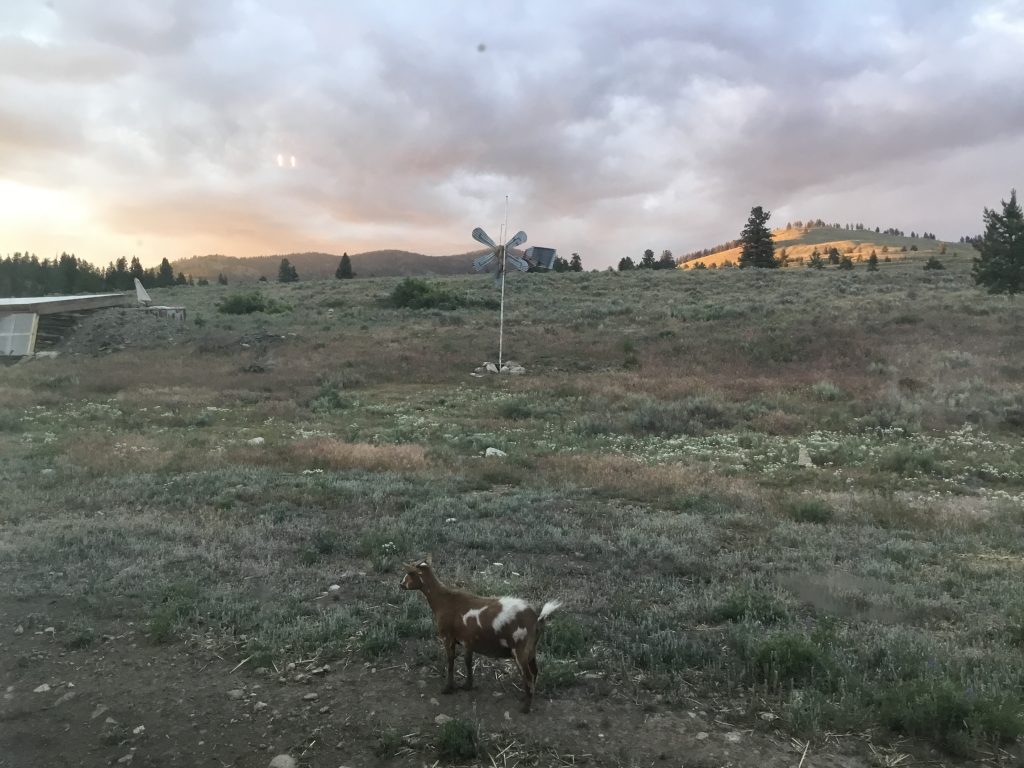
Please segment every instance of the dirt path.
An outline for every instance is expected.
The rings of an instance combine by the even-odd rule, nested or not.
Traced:
[[[490,755],[508,748],[495,765],[685,766],[707,768],[722,766],[796,767],[804,755],[782,733],[761,733],[715,721],[714,716],[700,711],[667,711],[618,698],[601,698],[586,685],[537,701],[533,715],[519,715],[514,681],[501,666],[486,666],[479,671],[477,690],[440,696],[441,679],[435,669],[376,668],[360,663],[332,665],[328,672],[307,675],[304,665],[282,673],[241,668],[233,672],[234,661],[178,645],[153,646],[135,626],[110,624],[88,646],[77,648],[67,630],[39,626],[27,604],[0,602],[0,676],[3,692],[0,702],[0,766],[192,766],[265,768],[276,754],[289,753],[302,767],[433,766],[438,714],[478,722]],[[812,747],[802,761],[805,768],[851,768],[868,765],[862,758]],[[467,764],[492,765],[487,757]],[[52,603],[45,616],[55,615]]]

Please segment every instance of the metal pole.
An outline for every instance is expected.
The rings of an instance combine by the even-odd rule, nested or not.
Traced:
[[[499,331],[499,344],[498,367],[500,372],[503,361],[503,327],[505,286],[506,270],[506,247],[502,244],[501,249],[501,268],[502,274],[500,308]],[[505,203],[505,219],[500,240],[503,244],[506,241],[508,216],[508,197],[506,194]]]

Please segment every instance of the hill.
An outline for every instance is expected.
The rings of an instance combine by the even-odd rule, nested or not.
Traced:
[[[301,279],[333,278],[341,258],[340,254],[309,252],[241,258],[214,254],[195,256],[173,262],[174,270],[196,278],[216,279],[219,274],[224,274],[230,282],[256,281],[261,277],[276,280],[281,259],[286,257],[296,268]],[[472,261],[482,251],[448,256],[433,256],[398,250],[381,250],[349,255],[356,277],[465,274],[472,271]]]
[[[973,250],[969,244],[944,241],[929,238],[888,234],[867,229],[849,229],[831,226],[818,226],[810,228],[789,227],[773,230],[777,258],[784,250],[787,258],[785,266],[794,267],[804,266],[816,249],[825,258],[830,248],[836,248],[843,255],[849,255],[855,261],[866,261],[874,250],[880,260],[895,260],[912,256],[930,256],[945,253],[967,253]],[[680,264],[680,268],[688,269],[700,264],[712,268],[738,265],[742,247],[737,245],[705,256],[695,258]]]

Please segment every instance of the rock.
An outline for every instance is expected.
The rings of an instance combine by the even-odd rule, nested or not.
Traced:
[[[74,691],[68,691],[58,698],[54,705],[57,706],[70,700],[74,698],[78,694]]]
[[[108,711],[108,707],[103,704],[98,704],[91,714],[91,719],[95,719],[103,714]]]
[[[145,732],[145,727],[144,725],[140,725],[136,727],[135,727],[132,732],[135,735],[140,735]]]
[[[440,703],[437,698],[432,697],[429,699],[429,703],[434,706],[438,706],[441,704]]]
[[[279,754],[270,761],[268,768],[296,768],[296,760],[287,754]]]
[[[306,694],[302,697],[304,701],[316,701],[319,697],[318,693],[311,692]]]
[[[45,693],[50,691],[51,689],[48,684],[45,683],[40,685],[33,690],[34,693]]]
[[[803,467],[813,467],[814,465],[806,448],[802,445],[799,445],[798,466]]]
[[[435,723],[440,726],[454,719],[449,716],[444,714],[439,714],[434,719]]]
[[[56,470],[50,468],[46,468],[41,470],[41,475],[46,476],[52,476],[56,474]]]
[[[490,373],[498,373],[498,367],[493,363],[487,362],[484,367],[486,371]]]
[[[267,708],[268,704],[266,702],[256,701],[253,708],[255,712],[259,712]]]
[[[735,731],[725,734],[725,740],[731,743],[736,743],[740,742],[742,738],[742,733]]]
[[[16,635],[20,635],[24,633],[24,628],[21,624],[17,625],[14,631],[15,636]]]
[[[497,457],[499,458],[507,456],[507,453],[496,448],[488,447],[485,452],[485,457]]]
[[[228,698],[232,700],[241,700],[244,696],[244,691],[240,689],[232,689],[227,692]]]
[[[125,765],[130,763],[133,759],[134,755],[133,753],[128,753],[117,760],[117,764]]]
[[[706,732],[702,731],[696,734],[696,739],[699,741],[706,740],[709,736],[710,735]]]
[[[326,705],[321,707],[320,706],[319,713],[322,714],[326,714],[330,712],[330,707]]]
[[[526,373],[526,368],[521,366],[517,366],[509,369],[509,373],[512,375],[522,375]]]
[[[265,444],[265,439],[262,437],[255,437],[247,440],[247,445],[257,446]]]

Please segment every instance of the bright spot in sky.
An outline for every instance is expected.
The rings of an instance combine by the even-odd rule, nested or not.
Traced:
[[[276,157],[277,166],[283,168],[286,164],[286,160],[284,154],[278,154]],[[296,168],[296,159],[294,155],[290,155],[288,158],[288,165],[292,168]]]

